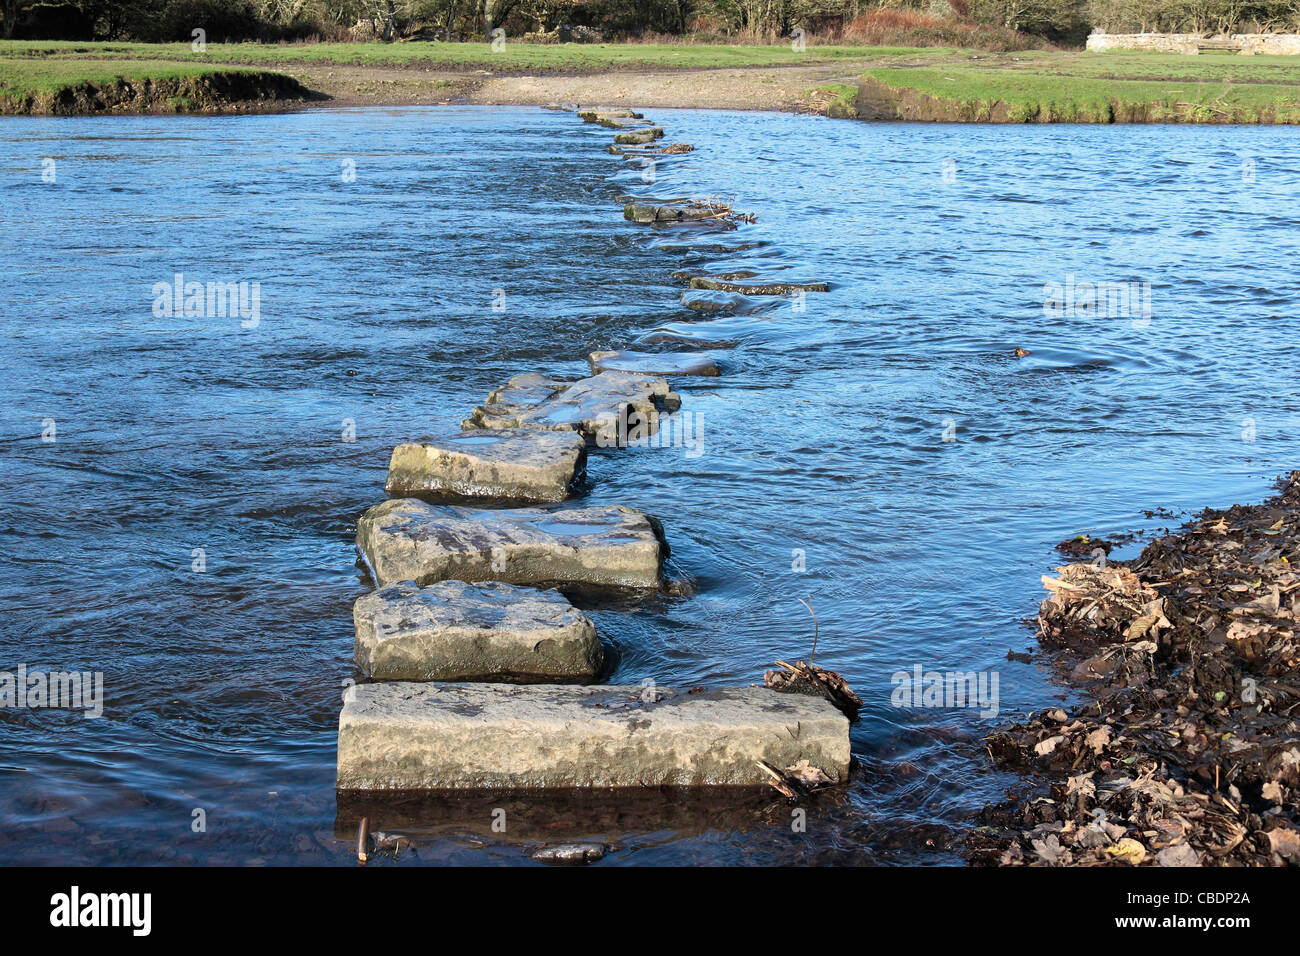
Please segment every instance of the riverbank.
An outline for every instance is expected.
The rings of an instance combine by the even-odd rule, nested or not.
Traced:
[[[42,104],[85,101],[85,112],[96,112],[94,98],[80,98],[73,92],[86,83],[100,84],[119,76],[130,87],[180,74],[209,76],[237,69],[275,70],[316,94],[321,104],[334,107],[413,105],[539,105],[558,100],[664,107],[796,110],[808,108],[811,91],[824,84],[848,80],[867,67],[897,62],[936,62],[954,51],[927,51],[915,48],[813,47],[798,52],[789,46],[508,44],[498,53],[480,43],[324,44],[291,45],[211,44],[200,54],[184,44],[25,42],[0,42],[0,112],[42,112]],[[281,106],[290,110],[310,103],[305,97],[289,96]],[[229,112],[242,109],[238,99],[229,100]]]
[[[840,46],[740,46],[665,44],[537,45],[508,42],[500,52],[478,43],[326,44],[281,45],[211,44],[200,54],[184,44],[0,42],[0,113],[238,111],[255,108],[421,105],[538,105],[558,101],[655,108],[761,109],[873,120],[947,122],[1228,123],[1300,123],[1300,85],[1294,81],[1295,57],[1184,56],[1161,53],[1091,53],[1051,50],[992,53],[944,48]],[[262,79],[252,91],[222,86],[234,72],[255,68]],[[170,89],[181,78],[207,78],[207,93],[196,98]],[[164,89],[167,95],[136,96],[147,84]],[[286,76],[298,86],[277,87],[268,77]],[[108,87],[120,91],[116,96],[95,95]]]
[[[1002,768],[1048,776],[1050,790],[985,808],[969,844],[972,862],[1005,865],[1279,865],[1300,863],[1300,746],[1297,741],[1300,689],[1293,677],[1300,655],[1295,621],[1300,617],[1300,472],[1292,472],[1276,497],[1262,504],[1206,512],[1180,532],[1152,541],[1135,561],[1105,563],[1106,541],[1081,541],[1096,559],[1063,567],[1059,578],[1043,578],[1052,596],[1040,607],[1039,636],[1068,685],[1085,693],[1088,702],[1072,710],[1053,708],[987,738],[988,752]]]
[[[215,68],[183,63],[144,63],[108,60],[18,59],[0,57],[0,115],[88,115],[112,113],[174,113],[197,112],[226,113],[281,109],[324,99],[294,78],[275,71],[225,67]]]

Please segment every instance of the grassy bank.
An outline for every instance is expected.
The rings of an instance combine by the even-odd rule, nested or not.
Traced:
[[[42,59],[17,59],[0,57],[0,113],[71,115],[119,111],[134,112],[197,112],[227,109],[234,103],[254,103],[307,98],[308,92],[292,79],[272,72],[247,69],[217,68],[195,64],[105,60],[77,61]]]
[[[1292,57],[1219,58],[1211,56],[1193,57],[1165,54],[1100,54],[1035,53],[1012,57],[991,57],[985,62],[914,68],[875,68],[865,71],[856,105],[860,118],[963,122],[1084,122],[1300,123],[1300,64]]]

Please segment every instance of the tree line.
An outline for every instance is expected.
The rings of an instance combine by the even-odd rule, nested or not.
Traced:
[[[927,25],[957,21],[1010,29],[1060,42],[1078,43],[1093,28],[1111,32],[1286,32],[1300,25],[1300,0],[501,0],[499,0],[0,0],[0,17],[5,38],[166,41],[190,40],[193,29],[201,27],[210,42],[381,39],[485,39],[498,26],[514,37],[530,33],[566,39],[574,26],[597,32],[581,35],[613,41],[635,38],[678,37],[711,40],[774,42],[800,28],[819,41],[851,41],[879,36],[880,19],[909,26],[908,37],[924,32]]]

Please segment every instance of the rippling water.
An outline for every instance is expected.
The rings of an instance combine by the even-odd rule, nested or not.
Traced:
[[[0,203],[3,423],[0,427],[0,669],[103,671],[106,709],[99,720],[60,710],[0,709],[0,860],[76,862],[346,863],[359,811],[420,842],[401,862],[521,863],[535,841],[592,837],[618,846],[606,862],[955,862],[951,834],[1017,780],[991,772],[980,738],[994,725],[972,710],[893,708],[891,674],[914,667],[998,672],[1001,720],[1059,698],[1044,665],[1006,659],[1034,644],[1026,626],[1061,538],[1174,526],[1145,512],[1261,499],[1277,474],[1300,464],[1296,263],[1300,258],[1300,146],[1284,128],[879,126],[761,113],[654,111],[673,140],[696,144],[696,153],[660,158],[650,185],[639,167],[604,152],[610,132],[543,110],[448,108],[209,118],[0,120]],[[812,622],[797,598],[811,595],[820,623],[819,663],[845,672],[866,703],[851,740],[860,764],[850,785],[810,804],[806,833],[792,833],[788,808],[763,796],[709,800],[673,797],[525,801],[494,795],[369,807],[336,804],[333,775],[341,684],[353,676],[350,604],[365,588],[352,543],[357,514],[380,499],[391,446],[451,428],[493,387],[524,370],[576,377],[595,348],[680,343],[714,349],[725,376],[676,382],[705,431],[701,457],[671,447],[594,453],[588,502],[632,504],[664,519],[674,572],[696,580],[695,597],[593,611],[622,683],[748,684],[777,658],[806,657]],[[831,281],[832,291],[710,314],[682,307],[679,269]],[[726,234],[625,224],[613,198],[729,194],[759,221]],[[260,282],[260,323],[153,315],[153,285],[187,279]],[[1151,322],[1104,315],[1045,316],[1044,284],[1080,281],[1150,282]],[[508,805],[510,832],[492,833],[489,812]]]

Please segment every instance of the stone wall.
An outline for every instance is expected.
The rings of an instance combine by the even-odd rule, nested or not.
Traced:
[[[1086,47],[1088,51],[1131,50],[1189,53],[1197,52],[1195,41],[1200,38],[1186,34],[1114,34],[1094,33],[1087,38]]]
[[[1300,55],[1300,34],[1236,34],[1229,36],[1207,37],[1195,34],[1113,34],[1095,33],[1087,37],[1087,51],[1133,50],[1197,54],[1202,48],[1234,50],[1244,55],[1263,54]]]

